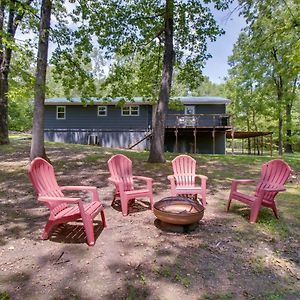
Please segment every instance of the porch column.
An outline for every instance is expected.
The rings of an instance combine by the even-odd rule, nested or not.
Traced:
[[[196,134],[197,136],[196,126],[194,129],[194,153],[197,153],[197,137]]]
[[[178,152],[178,130],[176,126],[175,131],[175,150],[177,154]]]
[[[215,154],[215,129],[214,127],[212,132],[213,142],[213,154]]]

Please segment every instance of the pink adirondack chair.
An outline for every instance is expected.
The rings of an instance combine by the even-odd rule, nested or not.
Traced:
[[[247,179],[233,180],[227,206],[227,213],[229,210],[230,206],[233,199],[243,202],[251,207],[250,219],[250,223],[255,223],[257,219],[261,206],[267,207],[272,209],[274,213],[276,218],[278,218],[278,214],[276,204],[274,200],[278,192],[285,191],[284,185],[286,182],[291,172],[291,169],[288,164],[281,160],[275,159],[263,164],[261,172],[261,176],[259,180],[256,185],[256,189],[254,195],[248,195],[238,192],[237,188],[239,184],[256,183],[256,180]]]
[[[81,218],[83,223],[88,245],[93,246],[95,242],[94,237],[93,219],[101,212],[102,223],[105,228],[106,224],[104,212],[104,208],[100,201],[96,187],[92,186],[59,186],[56,180],[55,174],[53,166],[43,159],[41,158],[35,158],[31,163],[29,169],[29,176],[37,195],[37,199],[47,206],[50,210],[50,215],[41,238],[43,239],[47,239],[54,225],[77,220]],[[91,193],[92,197],[92,201],[88,203],[84,203],[80,197],[67,197],[63,194],[62,190],[68,190],[85,191]]]
[[[128,201],[140,197],[149,197],[151,209],[153,209],[153,205],[152,178],[140,176],[132,176],[132,161],[122,154],[118,154],[111,157],[108,161],[108,166],[111,176],[107,179],[115,185],[115,192],[112,204],[112,206],[116,198],[120,198],[121,204],[122,213],[124,216],[128,215]],[[134,189],[134,179],[141,180],[146,182],[146,188],[140,189]]]
[[[171,196],[184,195],[195,195],[196,199],[198,194],[201,195],[201,201],[203,206],[206,207],[206,184],[208,177],[203,175],[196,174],[196,160],[191,157],[187,155],[179,155],[172,161],[172,165],[174,174],[167,177],[169,179],[171,186]],[[200,178],[201,182],[201,186],[196,184],[196,178]]]

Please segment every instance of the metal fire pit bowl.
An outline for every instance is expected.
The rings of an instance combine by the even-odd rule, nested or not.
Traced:
[[[167,197],[155,203],[153,211],[155,215],[160,221],[171,224],[180,225],[186,225],[190,224],[197,223],[203,218],[204,212],[204,207],[198,203],[197,203],[191,199],[182,197]]]

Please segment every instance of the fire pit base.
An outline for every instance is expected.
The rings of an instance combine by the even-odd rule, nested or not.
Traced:
[[[199,223],[195,223],[184,225],[179,225],[167,223],[162,221],[158,219],[156,219],[154,223],[156,227],[163,231],[169,232],[180,233],[188,233],[193,231],[197,229],[199,225]]]

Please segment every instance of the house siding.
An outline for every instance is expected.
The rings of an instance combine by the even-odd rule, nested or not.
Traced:
[[[151,105],[139,105],[139,116],[122,116],[121,112],[121,108],[114,105],[107,105],[107,116],[97,116],[97,105],[89,105],[85,107],[81,105],[66,105],[66,119],[60,120],[56,118],[56,105],[45,105],[45,140],[59,142],[88,144],[91,140],[104,147],[121,148],[127,148],[149,135],[149,131],[152,127],[152,111],[153,109]],[[224,154],[226,140],[225,135],[225,131],[215,131],[215,149],[213,149],[213,145],[212,128],[207,128],[206,131],[197,131],[197,140],[196,153],[209,153]],[[184,130],[178,131],[178,142],[176,150],[174,131],[166,131],[165,140],[165,150],[171,152],[194,153],[194,139],[193,130]],[[195,106],[195,114],[226,114],[226,104],[186,104]],[[184,115],[184,110],[179,111],[168,109],[167,124],[175,124],[176,120],[175,115],[181,114]],[[150,142],[149,138],[132,148],[138,150],[146,150],[150,148]],[[213,125],[219,125],[212,122],[213,117],[203,116],[200,126]]]
[[[122,116],[120,107],[109,105],[107,107],[107,116],[97,116],[97,105],[84,107],[79,105],[73,106],[66,106],[66,119],[62,120],[56,119],[56,106],[52,105],[45,105],[45,129],[91,129],[114,130],[123,130],[127,129],[142,130],[148,129],[151,124],[151,115],[152,107],[149,105],[139,105],[139,116]]]
[[[97,143],[102,146],[116,148],[126,148],[140,140],[149,133],[149,126],[151,126],[152,114],[152,107],[149,105],[139,105],[139,116],[121,116],[121,108],[110,105],[107,106],[107,116],[97,116],[97,105],[84,107],[79,105],[73,106],[70,105],[66,106],[66,119],[62,120],[56,119],[56,105],[45,105],[45,140],[57,142],[62,142],[84,144],[88,144],[91,140],[90,136],[97,138]],[[133,149],[140,150],[149,149],[149,140],[145,140]]]

